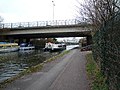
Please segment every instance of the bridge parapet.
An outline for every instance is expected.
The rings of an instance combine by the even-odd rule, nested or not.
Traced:
[[[7,28],[23,28],[36,27],[50,26],[55,26],[68,25],[73,25],[82,24],[85,22],[80,22],[79,20],[75,19],[70,19],[68,20],[59,20],[45,21],[40,21],[30,22],[26,22],[12,23],[7,23],[1,24],[0,28],[2,29]]]

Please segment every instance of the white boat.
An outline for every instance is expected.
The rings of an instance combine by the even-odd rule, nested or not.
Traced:
[[[59,44],[55,43],[49,43],[51,42],[47,43],[46,44],[44,50],[46,51],[50,50],[51,51],[58,50],[62,50],[66,49],[66,45],[65,44],[61,44],[57,43]]]
[[[24,43],[20,44],[19,50],[29,50],[36,49],[34,48],[36,47],[31,44]]]
[[[0,51],[1,53],[8,52],[18,51],[19,49],[19,47],[17,43],[12,43],[0,42]]]
[[[75,48],[79,48],[81,46],[79,45],[67,45],[66,48],[66,50],[71,50]]]

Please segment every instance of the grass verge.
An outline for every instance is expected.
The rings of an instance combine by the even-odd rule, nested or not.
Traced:
[[[105,84],[106,80],[106,79],[101,72],[99,67],[97,65],[93,58],[92,53],[90,53],[86,55],[87,62],[86,67],[87,73],[90,80],[90,84],[91,90],[108,90],[108,87],[106,83]]]
[[[35,66],[33,66],[23,71],[17,75],[9,79],[5,80],[5,81],[0,83],[0,88],[4,88],[7,84],[12,82],[13,81],[14,81],[19,78],[26,75],[36,72],[40,71],[43,67],[44,64],[52,61],[57,59],[57,58],[61,57],[66,54],[70,52],[69,50],[67,51],[65,51],[61,53],[58,55],[51,57],[53,58],[48,59],[42,63],[39,64]]]

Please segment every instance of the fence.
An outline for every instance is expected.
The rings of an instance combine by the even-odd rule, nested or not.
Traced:
[[[70,19],[68,20],[59,20],[45,21],[41,21],[29,22],[25,22],[11,23],[0,23],[0,27],[1,29],[8,28],[22,28],[35,27],[48,26],[53,26],[66,25],[74,25],[79,24],[83,25],[87,23],[80,21],[76,19]]]
[[[96,32],[96,33],[93,37],[93,43],[94,41],[93,48],[93,54],[96,61],[101,68],[101,70],[103,73],[107,78],[107,82],[109,86],[109,89],[112,90],[120,90],[120,12],[117,16],[110,20],[105,24],[104,23],[104,27],[103,25],[100,30]]]

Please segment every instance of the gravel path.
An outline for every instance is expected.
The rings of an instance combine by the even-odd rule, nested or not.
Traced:
[[[4,90],[89,90],[89,83],[87,79],[85,67],[86,59],[85,61],[85,56],[86,52],[81,53],[79,49],[74,49],[76,50],[71,50],[70,53],[67,54],[60,58],[56,59],[56,60],[51,62],[44,65],[43,69],[39,72],[28,75],[21,78],[8,85]]]

